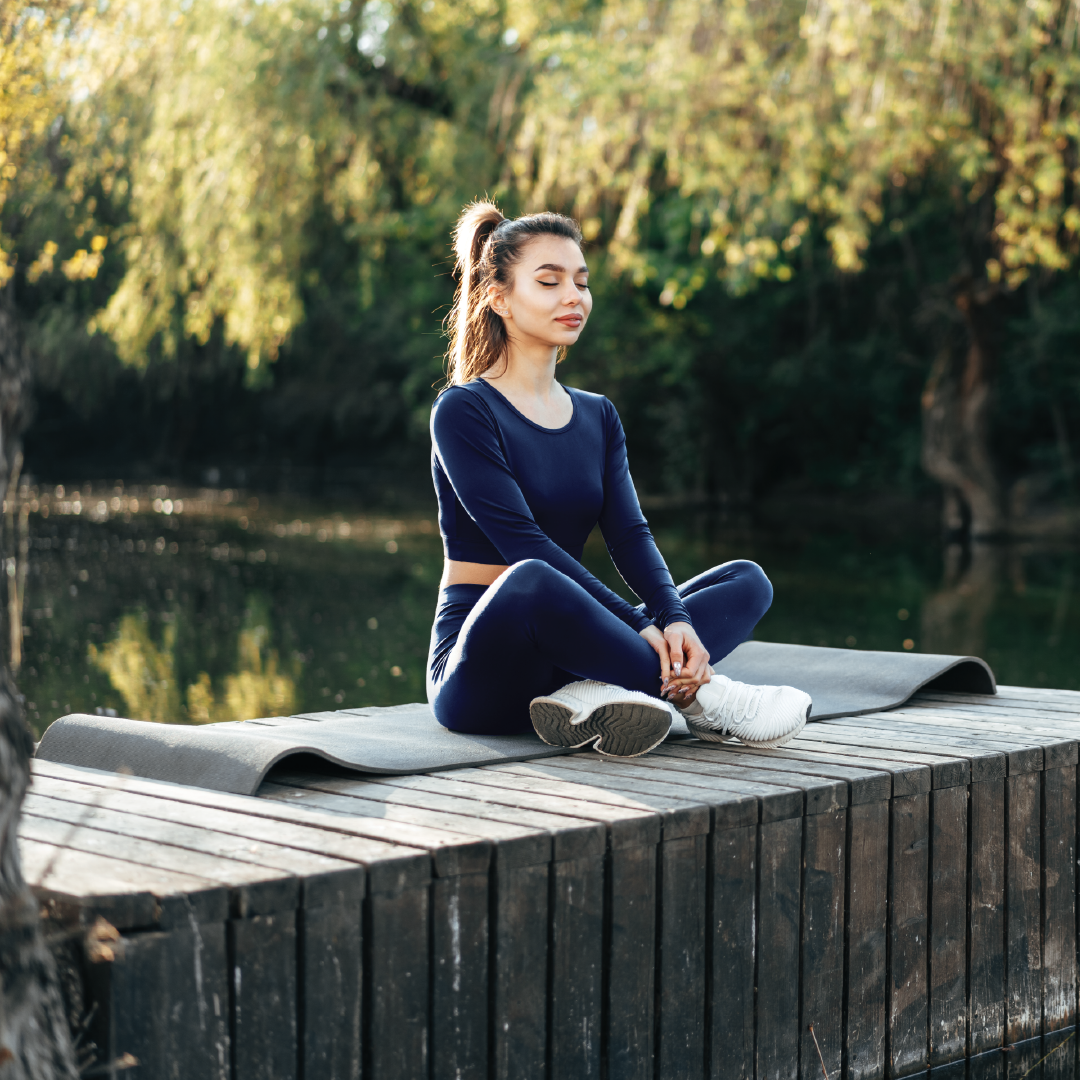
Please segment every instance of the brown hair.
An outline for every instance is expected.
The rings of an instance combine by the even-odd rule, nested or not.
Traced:
[[[504,355],[508,342],[505,324],[488,303],[487,288],[490,283],[509,289],[512,269],[520,260],[529,241],[536,237],[549,235],[567,238],[581,245],[582,232],[575,220],[549,211],[508,220],[491,201],[477,201],[465,207],[454,229],[455,273],[458,283],[453,306],[445,321],[450,344],[447,354],[447,382],[452,385],[465,383],[490,369]]]

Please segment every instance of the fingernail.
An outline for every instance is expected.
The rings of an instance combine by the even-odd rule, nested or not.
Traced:
[[[673,666],[675,677],[677,678],[681,676],[681,671],[682,667],[681,663],[677,662]]]

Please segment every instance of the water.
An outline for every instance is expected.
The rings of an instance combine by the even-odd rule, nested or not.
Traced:
[[[39,734],[57,715],[99,711],[167,722],[199,722],[423,700],[426,646],[442,563],[433,512],[393,516],[347,508],[251,497],[232,491],[84,485],[77,491],[56,488],[27,494],[23,656],[18,679],[31,722]],[[1002,683],[1080,689],[1080,601],[1074,586],[1075,548],[993,547],[945,550],[915,531],[869,538],[833,528],[785,539],[697,517],[694,521],[655,522],[657,535],[677,581],[728,558],[753,557],[765,567],[776,587],[775,604],[758,629],[760,639],[839,647],[974,654],[987,658]],[[595,535],[584,560],[599,577],[627,594]]]

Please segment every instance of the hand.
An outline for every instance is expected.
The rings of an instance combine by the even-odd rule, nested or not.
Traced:
[[[665,627],[664,635],[668,648],[673,677],[668,686],[668,698],[685,705],[696,693],[701,684],[711,680],[711,670],[708,663],[710,656],[691,625],[684,622],[674,622]]]
[[[696,692],[699,686],[711,680],[711,669],[708,664],[709,654],[689,623],[671,623],[662,633],[656,626],[648,626],[639,633],[659,654],[661,665],[661,696],[667,696],[679,703],[686,703]]]

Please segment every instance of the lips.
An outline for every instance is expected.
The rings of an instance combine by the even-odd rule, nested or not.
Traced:
[[[578,314],[572,314],[555,319],[569,328],[578,328],[584,321],[582,316]]]

